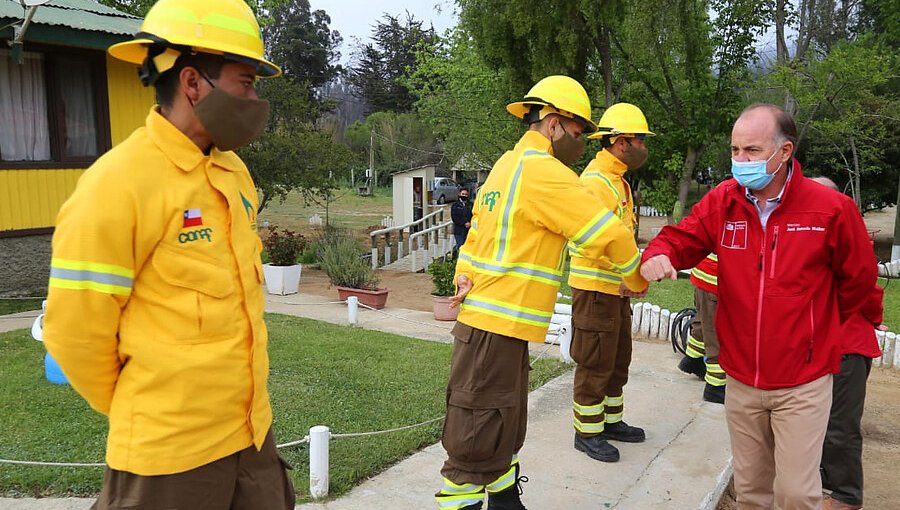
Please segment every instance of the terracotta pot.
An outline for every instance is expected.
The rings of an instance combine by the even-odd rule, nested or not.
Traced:
[[[445,321],[456,321],[459,313],[459,306],[454,308],[450,308],[451,297],[447,296],[438,296],[432,295],[433,303],[433,312],[436,320]]]
[[[382,309],[386,305],[389,289],[384,288],[373,290],[369,290],[336,286],[340,300],[345,300],[351,296],[356,296],[361,304],[368,306],[375,309]]]

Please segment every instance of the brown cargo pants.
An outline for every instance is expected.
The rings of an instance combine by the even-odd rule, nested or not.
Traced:
[[[572,288],[572,312],[573,334],[570,354],[577,364],[574,379],[575,429],[578,434],[587,437],[593,436],[603,432],[605,422],[621,422],[623,410],[623,389],[628,379],[628,372],[632,356],[631,315],[630,299],[594,291],[589,291]]]
[[[452,331],[454,342],[450,377],[447,390],[447,410],[441,441],[449,456],[441,471],[442,476],[457,484],[489,485],[509,471],[512,459],[524,444],[527,422],[528,375],[530,368],[527,341],[491,333],[458,322]]]
[[[105,474],[101,493],[91,510],[294,510],[295,496],[292,483],[286,471],[289,467],[277,453],[273,433],[270,429],[260,451],[253,446],[189,471],[169,475],[143,476],[107,468]]]
[[[702,289],[694,287],[694,301],[697,312],[691,324],[691,335],[696,339],[703,343],[705,352],[704,353],[708,362],[717,364],[720,349],[717,335],[715,327],[715,321],[717,306],[717,295]]]

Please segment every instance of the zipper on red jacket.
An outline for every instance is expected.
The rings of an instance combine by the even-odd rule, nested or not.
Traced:
[[[814,302],[812,299],[809,306],[810,326],[810,338],[808,350],[807,363],[811,363],[815,334],[814,308],[813,309]]]
[[[762,315],[762,310],[765,282],[764,262],[765,234],[765,229],[763,229],[763,241],[760,246],[759,263],[759,285],[756,324],[756,334],[755,357],[756,365],[755,370],[754,387],[759,387],[760,367],[760,353],[761,337]]]
[[[777,257],[777,241],[779,230],[779,226],[775,225],[774,230],[773,239],[771,247],[772,257],[770,265],[769,279],[774,278],[775,274],[775,270]]]

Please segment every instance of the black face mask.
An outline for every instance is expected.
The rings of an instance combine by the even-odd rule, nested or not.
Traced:
[[[467,202],[469,198],[468,196],[460,196],[459,199],[464,202]]]

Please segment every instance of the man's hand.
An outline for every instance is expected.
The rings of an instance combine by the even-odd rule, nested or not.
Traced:
[[[449,308],[454,308],[462,303],[472,287],[472,281],[464,275],[459,275],[457,279],[457,294],[450,299]]]
[[[672,265],[668,256],[661,254],[652,257],[641,264],[640,273],[647,281],[659,281],[666,277],[672,280],[677,280],[677,272]]]
[[[621,297],[635,298],[642,298],[646,296],[648,289],[640,292],[636,292],[631,290],[623,283],[621,283],[619,288],[619,292]]]
[[[883,331],[885,332],[889,331],[889,327],[883,324],[878,324],[875,329],[879,331]]]
[[[471,223],[469,222],[467,222],[464,224],[466,228],[470,228],[471,227]]]

